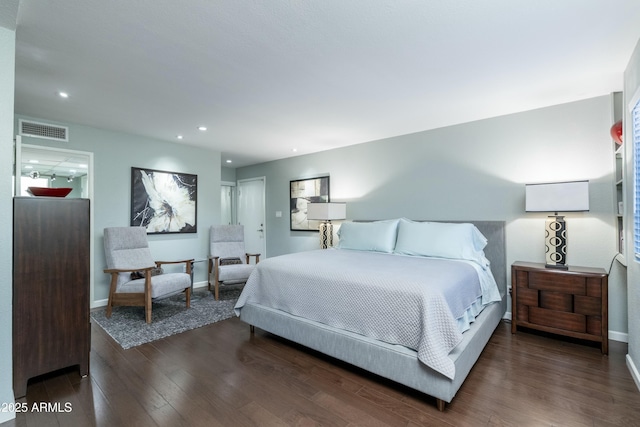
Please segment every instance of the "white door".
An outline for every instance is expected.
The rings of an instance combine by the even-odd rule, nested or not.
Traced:
[[[245,248],[248,253],[260,253],[262,258],[266,258],[266,242],[265,238],[266,234],[265,207],[265,177],[243,180],[238,181],[237,190],[237,214],[238,224],[244,225],[245,237]]]

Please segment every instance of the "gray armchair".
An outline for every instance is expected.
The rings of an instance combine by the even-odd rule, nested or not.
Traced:
[[[111,317],[113,306],[145,306],[145,321],[151,324],[152,316],[152,302],[184,292],[186,296],[186,307],[190,308],[191,284],[191,268],[193,260],[171,261],[153,261],[148,244],[146,229],[139,227],[113,227],[104,229],[104,245],[107,268],[103,271],[111,276],[110,289],[106,316]],[[163,264],[177,264],[183,262],[186,266],[186,272],[155,274]]]
[[[210,291],[213,281],[215,301],[219,299],[219,288],[221,284],[238,284],[245,283],[249,277],[255,266],[259,261],[260,254],[249,254],[245,252],[244,235],[244,227],[241,225],[223,225],[210,227],[210,255],[208,259],[209,268],[208,269],[208,287]],[[255,257],[255,264],[250,264],[250,257]]]

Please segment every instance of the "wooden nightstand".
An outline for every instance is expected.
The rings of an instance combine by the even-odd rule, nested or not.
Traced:
[[[567,270],[547,268],[542,263],[516,262],[512,266],[512,333],[516,333],[518,326],[529,328],[584,340],[600,342],[603,355],[608,353],[608,274],[603,268],[571,267]]]

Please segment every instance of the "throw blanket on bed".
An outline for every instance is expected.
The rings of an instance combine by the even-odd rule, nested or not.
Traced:
[[[246,303],[255,303],[393,344],[399,344],[417,351],[419,361],[449,378],[454,379],[455,367],[448,354],[463,338],[456,321],[483,295],[479,274],[485,270],[473,266],[471,262],[335,249],[302,252],[270,258],[260,262],[248,280],[235,307],[237,316]],[[500,300],[496,285],[494,295]]]

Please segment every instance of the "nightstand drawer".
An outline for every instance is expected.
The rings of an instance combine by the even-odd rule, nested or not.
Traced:
[[[584,315],[567,312],[563,312],[536,307],[529,307],[529,322],[534,324],[561,329],[563,330],[584,333],[586,332],[586,319]]]
[[[590,297],[586,296],[574,296],[574,307],[573,311],[580,314],[587,315],[595,315],[599,316],[602,312],[602,302],[601,298]]]
[[[575,295],[586,295],[586,279],[583,277],[568,275],[560,275],[549,272],[531,272],[529,275],[529,279],[528,288],[557,292]]]
[[[569,312],[571,312],[573,308],[574,303],[574,299],[571,294],[549,291],[540,291],[539,303],[539,307],[550,310]]]

